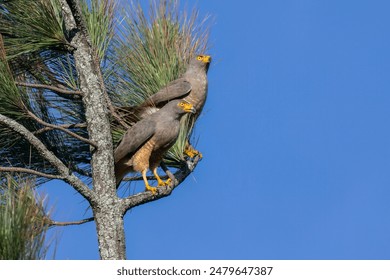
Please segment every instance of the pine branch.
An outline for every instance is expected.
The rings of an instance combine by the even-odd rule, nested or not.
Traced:
[[[66,226],[75,225],[79,225],[93,221],[94,221],[94,217],[92,217],[78,221],[66,222],[60,222],[51,220],[48,224],[50,225],[48,226]]]
[[[104,88],[104,94],[107,104],[109,110],[111,114],[119,124],[123,126],[126,130],[130,128],[130,126],[120,117],[112,103],[107,91],[105,87]],[[102,85],[104,85],[104,83],[103,78],[101,73],[99,73],[99,78]]]
[[[124,214],[130,209],[143,204],[153,201],[157,200],[170,195],[174,189],[180,185],[193,171],[196,167],[201,158],[200,156],[196,156],[196,157],[187,161],[187,166],[181,169],[174,174],[175,179],[171,186],[162,187],[158,187],[157,190],[158,194],[154,195],[150,192],[144,192],[134,195],[125,198],[121,200],[122,206],[122,210]]]
[[[33,119],[37,122],[44,126],[54,129],[57,129],[62,131],[77,139],[86,143],[96,148],[97,148],[97,144],[92,141],[89,139],[83,137],[69,130],[62,126],[54,125],[46,122],[38,117],[33,113],[32,112],[27,110],[27,114]]]
[[[44,173],[34,170],[25,168],[13,167],[0,167],[0,172],[13,172],[22,173],[26,173],[34,175],[51,179],[64,179],[64,177],[59,175],[50,174]]]
[[[172,173],[168,168],[164,162],[160,162],[162,163],[160,165],[163,170],[172,181],[175,181],[176,177],[175,179],[174,173],[173,175]]]
[[[32,84],[19,82],[15,82],[15,83],[17,86],[21,86],[35,88],[41,88],[46,89],[59,93],[69,95],[78,95],[82,96],[82,92],[80,91],[75,91],[62,89],[58,87],[48,85],[40,84]]]
[[[80,123],[76,124],[70,124],[56,125],[56,127],[55,128],[51,127],[45,127],[38,130],[33,133],[36,135],[49,131],[56,129],[58,129],[58,127],[61,127],[66,129],[73,128],[86,128],[86,123]]]
[[[125,177],[121,180],[124,181],[142,181],[143,179],[143,177],[141,176],[134,176],[130,177]],[[153,176],[147,176],[146,178],[149,180],[155,180],[157,179]],[[166,176],[161,176],[159,177],[163,180],[165,180],[171,177]]]
[[[74,167],[71,167],[72,170],[80,175],[87,177],[93,178],[92,177],[92,173],[89,172],[85,170],[83,170],[79,168],[72,166]]]
[[[65,181],[69,184],[85,198],[91,203],[95,203],[97,198],[94,192],[77,177],[71,173],[70,169],[58,158],[32,133],[22,125],[15,121],[7,117],[0,113],[0,123],[6,126],[12,130],[19,134],[33,146],[43,158],[47,160],[58,172],[62,176],[64,181]]]

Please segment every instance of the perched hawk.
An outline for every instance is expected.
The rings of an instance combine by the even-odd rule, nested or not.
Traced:
[[[174,100],[167,103],[166,105],[156,112],[147,116],[138,122],[126,132],[120,143],[114,153],[115,169],[116,181],[118,186],[125,175],[130,172],[141,172],[145,184],[146,190],[151,191],[154,195],[156,192],[156,188],[149,185],[146,176],[148,169],[152,171],[158,183],[158,186],[167,185],[162,180],[157,173],[157,169],[164,155],[167,151],[176,141],[179,133],[180,125],[180,119],[187,113],[195,114],[196,110],[192,104],[183,100]]]
[[[206,101],[208,85],[207,76],[207,72],[211,61],[211,57],[207,55],[199,55],[191,60],[186,71],[182,76],[182,77],[171,82],[169,84],[147,99],[138,108],[138,114],[140,114],[141,118],[155,109],[153,108],[161,108],[165,104],[171,100],[178,99],[183,99],[186,101],[191,103],[195,108],[197,112],[195,118],[199,115]]]

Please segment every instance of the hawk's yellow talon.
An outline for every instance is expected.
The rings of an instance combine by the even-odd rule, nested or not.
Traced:
[[[170,184],[170,179],[169,179],[164,182],[160,177],[157,172],[157,167],[153,168],[153,171],[152,171],[157,181],[158,185],[158,187],[167,186]]]
[[[165,181],[165,182],[158,177],[157,182],[158,180],[158,187],[169,186],[171,185],[171,181],[172,181],[170,178]]]
[[[145,191],[151,191],[153,195],[157,194],[157,188],[155,187],[149,186],[151,185],[146,185],[145,187]]]
[[[184,153],[191,158],[196,158],[194,157],[199,156],[201,158],[203,157],[202,153],[195,149],[191,146],[190,145],[185,149]]]
[[[171,178],[169,178],[164,182],[166,186],[170,186],[172,183],[172,182]]]
[[[158,187],[166,186],[166,184],[163,180],[162,181],[159,177],[157,181],[158,181]]]

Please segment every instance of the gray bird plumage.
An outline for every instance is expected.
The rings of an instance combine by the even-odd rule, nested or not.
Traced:
[[[195,119],[199,115],[206,101],[208,88],[207,73],[211,61],[211,57],[207,55],[199,55],[190,60],[189,64],[185,73],[179,78],[171,82],[159,91],[148,98],[140,105],[136,107],[124,107],[120,108],[121,114],[131,122],[136,122],[141,119],[163,107],[169,101],[177,99],[183,99],[192,104],[196,110]]]
[[[146,173],[148,169],[152,170],[157,180],[159,185],[166,185],[159,177],[157,173],[157,168],[166,152],[175,142],[178,136],[180,127],[180,119],[187,113],[195,113],[196,111],[193,105],[183,100],[174,100],[169,102],[163,107],[155,113],[149,115],[138,122],[126,132],[120,143],[114,152],[115,170],[117,186],[128,172],[141,172],[144,180],[146,189],[155,192],[155,188],[151,187],[148,183],[146,177]]]

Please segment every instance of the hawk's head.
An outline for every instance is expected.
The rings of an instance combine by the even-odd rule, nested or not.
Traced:
[[[201,54],[203,55],[198,55],[190,61],[190,68],[195,69],[201,69],[206,71],[207,73],[210,64],[211,62],[211,56],[209,55],[205,55]]]
[[[192,104],[188,102],[184,101],[180,101],[177,105],[182,110],[187,113],[192,113],[192,114],[196,113],[196,110]]]

